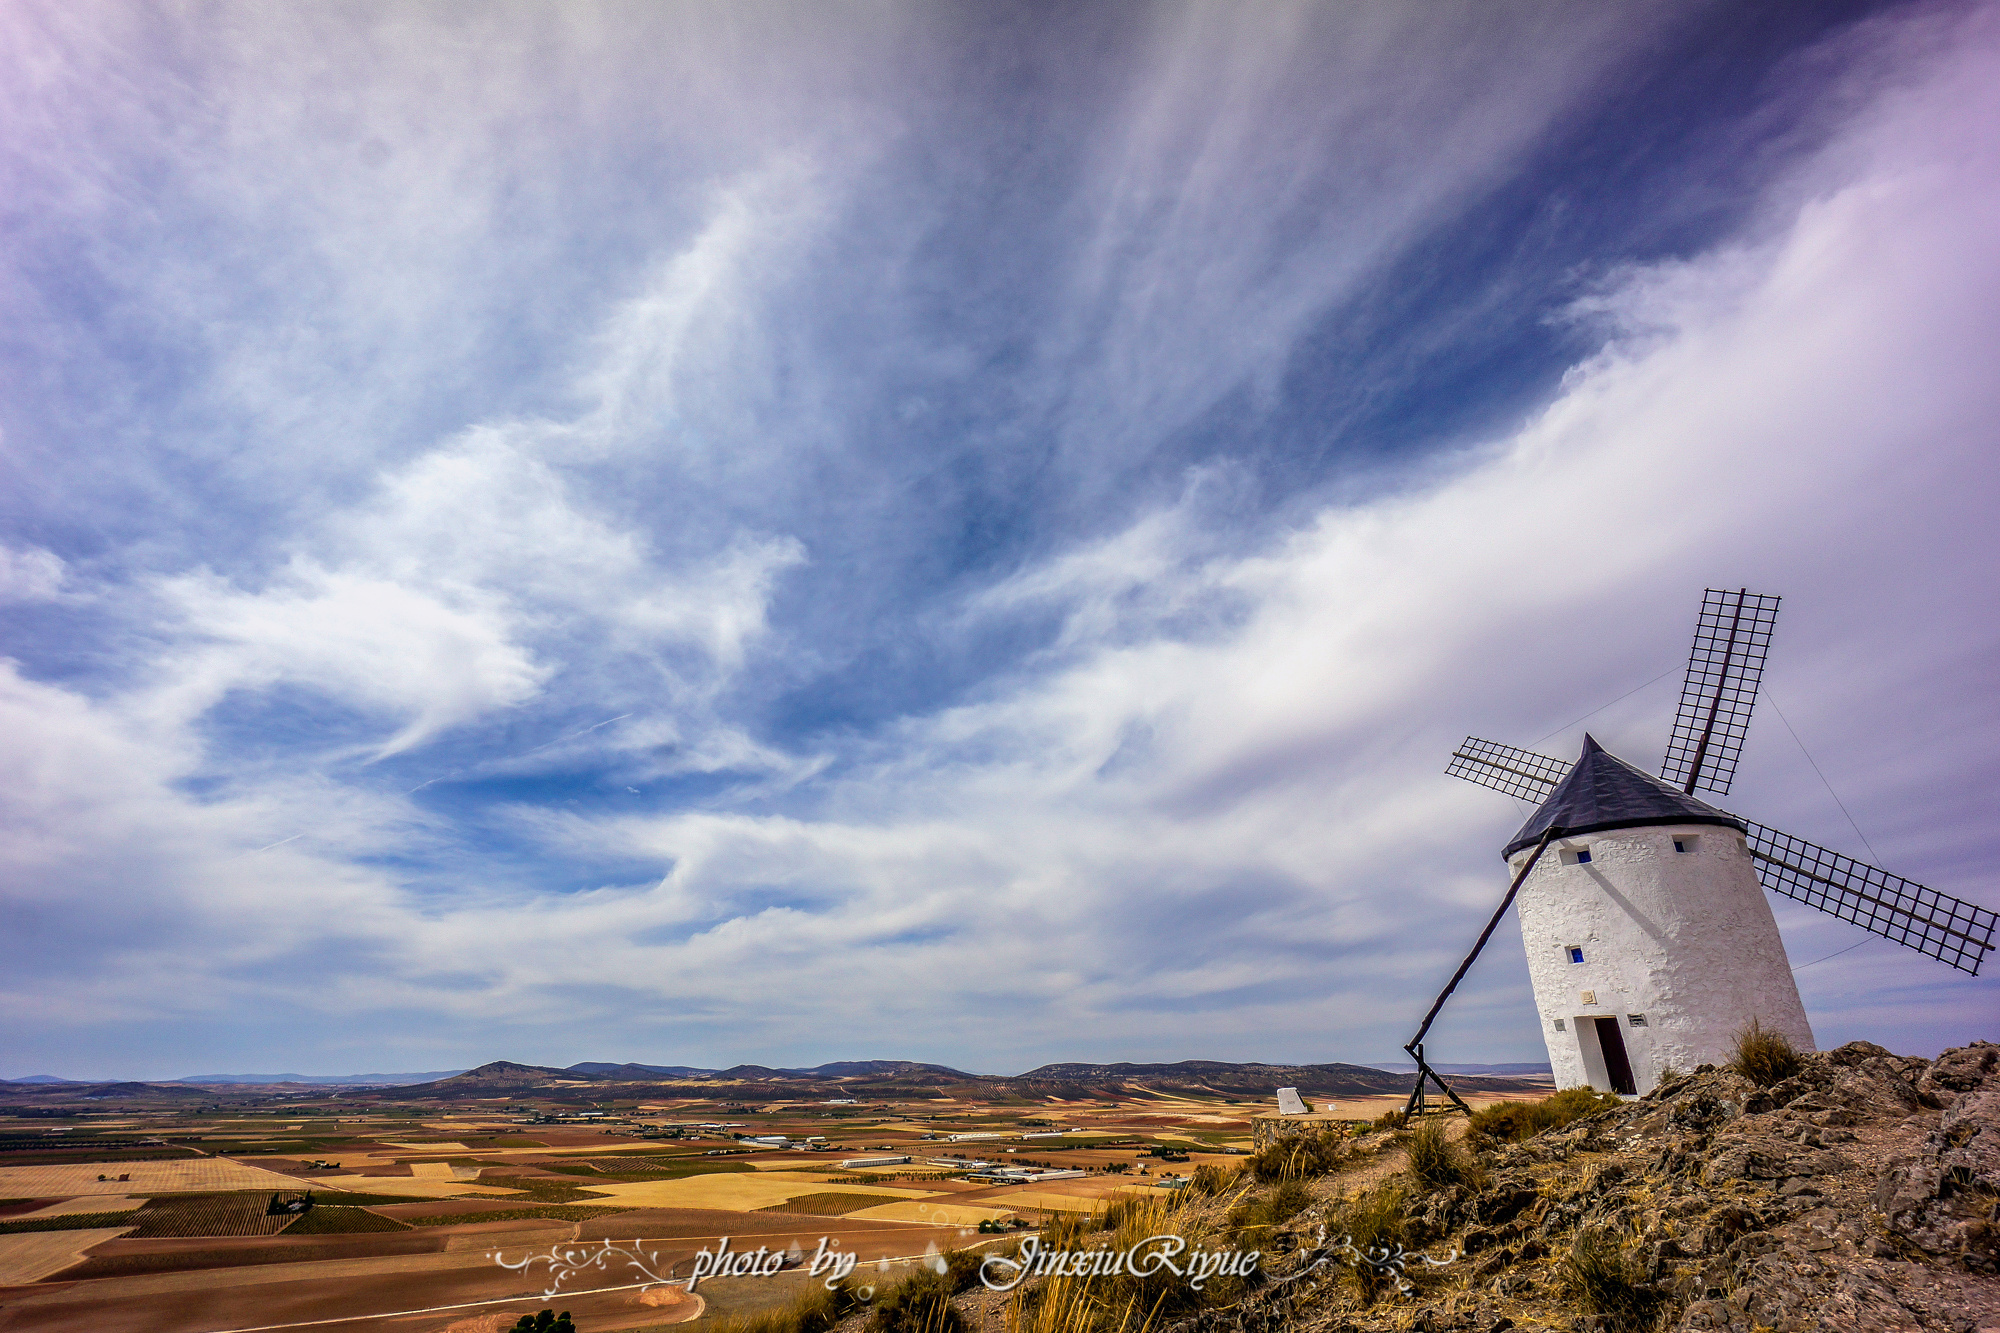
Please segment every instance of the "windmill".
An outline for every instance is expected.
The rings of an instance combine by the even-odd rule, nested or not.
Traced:
[[[1515,873],[1504,899],[1406,1047],[1419,1068],[1406,1112],[1424,1111],[1427,1079],[1460,1109],[1470,1110],[1425,1061],[1422,1040],[1516,898],[1531,977],[1558,1088],[1587,1085],[1630,1095],[1654,1086],[1662,1069],[1725,1062],[1734,1035],[1754,1020],[1810,1051],[1812,1036],[1763,886],[1975,976],[1994,943],[1997,914],[1710,805],[1694,793],[1728,794],[1748,730],[1780,598],[1712,588],[1705,593],[1671,740],[1658,778],[1612,755],[1588,735],[1574,765],[1531,751],[1470,736],[1453,754],[1446,772],[1538,805],[1502,853]]]

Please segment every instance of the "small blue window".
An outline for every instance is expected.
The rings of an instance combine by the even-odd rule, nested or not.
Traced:
[[[1692,849],[1690,844],[1687,840],[1679,839],[1675,839],[1673,843],[1674,849],[1676,853],[1689,853]]]
[[[1581,947],[1576,946],[1572,946],[1568,949],[1569,961],[1574,964],[1584,962],[1584,953]]]
[[[1591,853],[1588,849],[1581,849],[1576,854],[1576,864],[1583,864],[1588,863],[1592,860]]]

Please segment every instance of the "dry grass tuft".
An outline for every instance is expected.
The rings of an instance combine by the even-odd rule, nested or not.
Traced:
[[[755,1314],[722,1319],[711,1326],[711,1333],[826,1333],[860,1304],[854,1293],[844,1286],[831,1290],[818,1281],[809,1284],[790,1306]]]
[[[1404,1245],[1406,1238],[1406,1194],[1396,1182],[1390,1181],[1345,1200],[1333,1214],[1328,1231],[1335,1236],[1344,1235],[1357,1251],[1383,1253]],[[1371,1302],[1392,1281],[1386,1274],[1363,1263],[1355,1263],[1351,1270],[1363,1299]]]
[[[1424,1120],[1410,1135],[1407,1150],[1407,1172],[1413,1184],[1422,1191],[1440,1189],[1469,1181],[1474,1172],[1462,1148],[1448,1137],[1445,1122],[1440,1116]]]
[[[1566,1293],[1588,1314],[1604,1316],[1612,1329],[1628,1331],[1643,1329],[1653,1322],[1662,1302],[1661,1295],[1643,1286],[1643,1272],[1613,1237],[1599,1230],[1579,1233],[1562,1265],[1561,1278]]]
[[[1559,1128],[1590,1114],[1623,1105],[1615,1094],[1599,1093],[1588,1087],[1568,1089],[1537,1102],[1502,1102],[1491,1104],[1474,1113],[1470,1122],[1470,1133],[1503,1142],[1519,1142],[1550,1129]]]
[[[1207,1306],[1226,1305],[1241,1297],[1245,1279],[1221,1275],[1210,1277],[1200,1291],[1165,1268],[1142,1278],[1126,1273],[1077,1279],[1050,1277],[1017,1294],[1007,1305],[1011,1333],[1132,1333],[1184,1318]],[[1071,1228],[1045,1229],[1040,1240],[1047,1249],[1128,1251],[1151,1237],[1172,1235],[1184,1238],[1189,1251],[1228,1248],[1223,1201],[1182,1190],[1169,1197],[1118,1200],[1101,1219],[1078,1219]],[[1082,1230],[1090,1221],[1108,1227],[1110,1235]]]
[[[1334,1171],[1348,1155],[1349,1149],[1345,1132],[1339,1129],[1328,1129],[1312,1134],[1296,1134],[1277,1140],[1249,1158],[1249,1170],[1257,1180],[1267,1183],[1320,1177]]]
[[[1760,1086],[1772,1086],[1799,1073],[1804,1063],[1803,1055],[1784,1034],[1763,1027],[1759,1020],[1753,1019],[1747,1028],[1738,1033],[1735,1040],[1735,1055],[1728,1067]]]

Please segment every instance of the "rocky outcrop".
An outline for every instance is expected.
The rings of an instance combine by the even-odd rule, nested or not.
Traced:
[[[2000,1047],[1984,1041],[1923,1061],[1859,1042],[1806,1058],[1799,1074],[1769,1088],[1707,1065],[1641,1098],[1519,1144],[1483,1152],[1463,1183],[1411,1196],[1405,1210],[1405,1244],[1456,1257],[1442,1267],[1413,1266],[1413,1292],[1395,1301],[1370,1301],[1334,1268],[1315,1282],[1273,1283],[1269,1297],[1286,1302],[1277,1324],[1255,1294],[1213,1327],[1491,1332],[1514,1327],[1621,1333],[1674,1329],[1720,1333],[2000,1333]],[[1613,1256],[1615,1299],[1582,1294],[1572,1259],[1581,1245]]]

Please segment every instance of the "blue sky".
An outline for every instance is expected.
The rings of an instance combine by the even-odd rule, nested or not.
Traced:
[[[2000,8],[1990,4],[1724,5],[691,5],[207,7],[25,3],[0,14],[0,771],[6,1075],[170,1077],[199,1069],[420,1070],[499,1059],[717,1064],[904,1056],[1000,1073],[1055,1059],[1391,1060],[1504,886],[1498,851],[1524,811],[1440,772],[1466,732],[1573,755],[1587,726],[1614,752],[1657,765],[1702,587],[1747,585],[1787,599],[1733,809],[1988,906],[1996,904],[1995,420],[2000,418]],[[1846,926],[1787,905],[1777,911],[1820,1040],[1867,1038],[1913,1053],[1992,1035],[1993,985],[1874,941]],[[1502,933],[1431,1038],[1433,1056],[1455,1061],[1543,1059],[1518,940]]]

